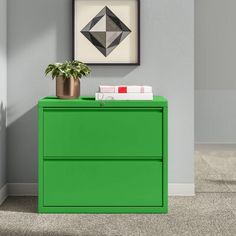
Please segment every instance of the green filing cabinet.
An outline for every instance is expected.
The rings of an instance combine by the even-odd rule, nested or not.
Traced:
[[[166,99],[162,97],[154,97],[154,101],[95,101],[94,97],[83,97],[71,100],[62,100],[55,97],[48,97],[39,101],[38,107],[39,111],[39,190],[38,212],[43,213],[166,213],[168,209],[168,185],[167,134],[168,112]]]

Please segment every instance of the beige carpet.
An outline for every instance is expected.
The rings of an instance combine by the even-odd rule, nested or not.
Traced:
[[[223,148],[198,146],[196,153],[196,187],[197,193],[195,197],[169,197],[169,214],[165,215],[119,214],[115,215],[77,214],[37,214],[37,198],[31,197],[9,197],[0,208],[0,236],[9,235],[27,235],[31,236],[40,235],[53,235],[68,236],[72,235],[85,236],[137,236],[194,235],[204,236],[207,235],[232,236],[236,235],[236,210],[235,175],[236,147],[229,146]]]
[[[236,192],[236,145],[197,145],[195,155],[195,182],[196,192],[228,192]]]

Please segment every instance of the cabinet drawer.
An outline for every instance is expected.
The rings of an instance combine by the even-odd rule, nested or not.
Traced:
[[[59,206],[63,207],[70,206],[108,206],[162,206],[163,202],[162,189],[163,189],[162,176],[162,162],[158,160],[150,160],[146,161],[142,160],[74,160],[64,161],[46,160],[44,163],[43,178],[44,176],[44,186],[43,190],[44,200],[44,206]]]
[[[163,132],[162,121],[163,117],[162,110],[157,108],[82,108],[49,108],[44,110],[43,128],[44,146],[44,156],[49,157],[60,157],[65,156],[69,157],[84,156],[110,157],[115,156],[122,156],[134,157],[143,156],[162,157],[162,136]]]

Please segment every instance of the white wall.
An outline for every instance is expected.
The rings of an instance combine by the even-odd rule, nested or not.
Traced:
[[[166,96],[169,101],[169,183],[193,183],[193,151],[194,135],[193,131],[194,107],[194,65],[193,60],[194,38],[194,0],[148,0],[141,2],[141,66],[137,67],[122,66],[118,67],[93,67],[91,78],[82,81],[82,95],[93,95],[99,84],[149,84],[153,86],[156,93]],[[8,166],[8,181],[12,183],[24,183],[37,182],[37,113],[36,108],[37,100],[46,95],[55,94],[55,84],[49,78],[45,79],[43,73],[44,69],[48,63],[70,59],[72,55],[72,22],[71,1],[65,0],[8,0],[8,129],[7,148],[9,161]]]
[[[5,183],[6,185],[6,91],[7,69],[7,37],[7,32],[6,28],[7,22],[7,5],[6,0],[0,0],[0,189]]]
[[[236,16],[235,12],[236,4],[236,0],[197,0],[195,3],[195,74],[195,141],[198,143],[236,143],[236,83],[236,32],[235,28]]]

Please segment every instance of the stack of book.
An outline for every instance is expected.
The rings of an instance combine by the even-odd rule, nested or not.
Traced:
[[[102,85],[100,86],[99,87],[99,92],[96,93],[96,100],[153,100],[153,94],[152,87],[150,86],[127,86],[123,85],[119,86],[106,86]]]

